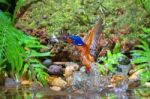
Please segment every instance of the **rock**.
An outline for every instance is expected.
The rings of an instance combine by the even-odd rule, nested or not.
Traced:
[[[122,90],[127,90],[128,88],[128,84],[129,80],[128,80],[127,76],[123,75],[116,75],[112,76],[112,77],[110,81],[113,87],[117,88],[116,89],[115,91],[119,90],[118,89],[118,88]]]
[[[58,77],[56,76],[48,76],[46,79],[49,85],[51,85],[54,79]]]
[[[65,65],[67,68],[69,66],[74,67],[75,70],[78,70],[79,69],[79,65],[73,62],[66,62]]]
[[[14,87],[18,84],[14,79],[10,78],[6,78],[5,81],[5,87]]]
[[[52,90],[55,91],[61,91],[61,87],[53,86],[49,88]]]
[[[126,65],[130,64],[130,59],[126,56],[123,56],[119,57],[118,61],[120,65]]]
[[[79,65],[72,62],[68,62],[64,65],[66,66],[64,76],[67,77],[71,76],[72,75],[74,71],[78,70],[79,66]]]
[[[140,81],[136,81],[132,82],[129,82],[128,85],[128,89],[133,89],[139,86],[140,86],[141,82],[140,84]]]
[[[63,74],[63,70],[62,66],[56,65],[50,65],[48,69],[48,72],[51,74],[55,75],[59,75]]]
[[[72,76],[68,76],[66,79],[68,85],[71,85],[72,80]]]
[[[45,65],[47,67],[52,64],[52,60],[50,59],[46,59],[43,61],[43,65]]]
[[[87,75],[86,73],[82,73],[79,71],[75,71],[72,76],[68,78],[69,82],[70,83],[68,83],[70,87],[74,90],[85,90],[83,89],[90,90],[95,90],[92,88],[94,88],[93,84],[94,86],[94,83],[92,79],[91,81],[92,77]]]
[[[51,85],[59,87],[64,88],[67,86],[67,82],[61,78],[59,77],[57,78],[56,78],[52,81]]]
[[[36,81],[32,83],[29,89],[30,90],[36,92],[40,90],[41,88],[42,90],[43,85],[38,81]]]
[[[129,71],[131,67],[131,65],[130,64],[126,65],[122,65],[118,64],[120,65],[114,66],[115,71],[112,73],[117,74],[128,75]]]
[[[86,72],[85,66],[83,66],[80,68],[80,72],[83,72],[81,73]]]
[[[70,66],[69,66],[65,68],[65,71],[64,76],[67,77],[71,76],[75,70],[74,67]]]
[[[33,83],[31,81],[27,80],[23,80],[22,82],[21,80],[21,85],[31,85]]]
[[[131,75],[129,77],[129,81],[132,82],[140,80],[140,75],[144,70],[145,69],[142,69],[138,70]]]

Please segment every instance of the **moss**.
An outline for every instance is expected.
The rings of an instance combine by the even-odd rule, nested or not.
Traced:
[[[105,13],[105,28],[104,32],[108,35],[117,33],[126,32],[127,35],[125,35],[128,39],[135,37],[135,36],[129,33],[136,33],[138,34],[140,28],[136,28],[141,26],[145,23],[144,22],[148,21],[148,18],[146,18],[147,13],[146,12],[140,5],[136,3],[136,0],[96,0],[98,1],[92,0],[59,0],[61,1],[53,0],[46,0],[42,1],[39,1],[30,5],[28,8],[26,12],[28,16],[26,20],[22,20],[22,18],[19,18],[17,24],[19,24],[19,26],[22,26],[27,29],[33,29],[41,27],[46,27],[48,35],[53,34],[57,34],[62,29],[72,34],[76,34],[82,32],[87,32],[95,23],[99,17],[104,17],[103,13]],[[108,30],[111,30],[113,28],[116,31],[112,32]]]

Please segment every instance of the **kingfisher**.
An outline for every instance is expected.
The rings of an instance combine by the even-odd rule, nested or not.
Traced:
[[[85,39],[86,40],[81,40],[83,39],[79,36],[71,35],[66,35],[64,40],[68,43],[75,45],[80,54],[80,59],[83,65],[85,66],[86,72],[87,73],[89,74],[91,70],[91,65],[90,65],[93,61],[94,63],[94,57],[96,52],[96,48],[97,42],[101,33],[102,33],[103,26],[103,22],[101,18],[88,33],[88,34]]]

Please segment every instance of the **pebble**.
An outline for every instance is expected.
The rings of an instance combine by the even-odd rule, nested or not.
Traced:
[[[66,66],[64,76],[67,77],[71,76],[72,75],[75,70],[76,72],[79,68],[79,65],[75,63],[71,62],[68,62],[64,65]]]
[[[10,78],[6,78],[5,81],[5,87],[14,87],[18,84],[17,83],[14,79]]]
[[[63,70],[62,66],[56,65],[50,65],[48,69],[48,71],[50,74],[57,75],[62,75],[63,74]]]
[[[55,91],[61,91],[61,87],[53,86],[49,88],[52,90]]]
[[[46,59],[43,61],[43,65],[45,65],[47,67],[52,64],[52,60],[50,59]]]
[[[57,78],[56,78],[52,81],[51,85],[56,86],[61,88],[65,88],[67,86],[67,82],[60,77]]]

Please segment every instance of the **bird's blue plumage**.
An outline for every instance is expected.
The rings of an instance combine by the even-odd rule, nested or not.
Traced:
[[[72,40],[72,44],[78,46],[84,45],[84,43],[82,39],[78,36],[68,36],[70,37],[68,38]]]

